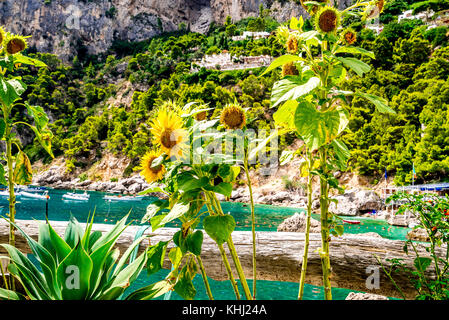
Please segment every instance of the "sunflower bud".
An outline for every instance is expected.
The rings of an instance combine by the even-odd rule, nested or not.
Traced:
[[[282,77],[284,77],[290,75],[299,75],[299,72],[295,66],[292,62],[288,63],[287,63],[282,66]]]
[[[315,16],[315,26],[317,30],[323,33],[334,33],[338,28],[340,24],[340,14],[338,10],[334,8],[329,6],[324,6]]]
[[[298,41],[296,37],[297,36],[291,35],[288,38],[286,45],[287,49],[288,52],[293,54],[297,52],[298,50]]]
[[[345,45],[350,45],[354,44],[357,40],[357,36],[355,31],[351,28],[348,28],[344,30],[341,35],[343,43],[347,44]]]
[[[276,39],[279,40],[277,41],[283,45],[284,44],[285,44],[290,35],[290,31],[289,31],[288,27],[284,26],[279,26],[276,30]]]
[[[316,5],[307,6],[303,3],[307,1],[308,0],[302,1],[304,0],[300,0],[301,4],[301,5],[310,15],[314,15],[317,11],[319,7]],[[326,4],[330,1],[328,0],[317,0],[314,2],[323,3],[321,4]]]

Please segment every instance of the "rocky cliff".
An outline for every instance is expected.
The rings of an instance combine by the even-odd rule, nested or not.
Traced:
[[[305,14],[301,6],[291,1],[280,2],[271,0],[120,0],[2,0],[0,4],[0,24],[5,26],[9,31],[32,36],[30,45],[35,47],[38,51],[55,53],[65,60],[77,53],[76,49],[85,46],[89,53],[96,54],[104,51],[110,47],[114,40],[140,41],[151,37],[163,31],[172,31],[177,29],[180,23],[184,23],[189,26],[192,31],[201,32],[207,31],[211,22],[222,23],[228,14],[236,21],[249,16],[258,15],[260,3],[271,10],[271,15],[279,21],[286,21],[293,15],[297,16]]]

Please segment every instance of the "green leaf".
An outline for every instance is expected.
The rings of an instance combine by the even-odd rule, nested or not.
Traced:
[[[226,215],[222,216],[208,216],[204,218],[203,223],[204,229],[208,235],[220,245],[227,241],[230,236],[234,230],[236,225],[234,218],[230,215]]]
[[[139,195],[145,195],[151,193],[161,192],[162,193],[166,193],[164,189],[154,184],[151,185],[145,190],[139,193]]]
[[[25,56],[20,53],[14,55],[14,63],[21,63],[38,67],[46,67],[47,65],[43,62],[39,60]]]
[[[375,105],[376,108],[379,112],[384,113],[396,114],[396,112],[388,106],[388,101],[385,99],[381,97],[366,93],[360,92],[356,92],[355,95],[364,98],[368,100]]]
[[[344,64],[344,65],[352,70],[358,75],[362,78],[363,74],[368,72],[372,69],[369,65],[364,62],[354,58],[349,58],[337,57],[335,58]]]
[[[147,206],[146,213],[142,219],[141,218],[141,222],[142,224],[146,222],[155,216],[162,208],[159,206],[153,203]]]
[[[26,300],[25,296],[17,292],[0,288],[0,300]]]
[[[196,290],[192,282],[192,278],[193,278],[189,270],[187,265],[182,268],[182,269],[179,276],[175,286],[174,287],[175,292],[180,295],[183,299],[188,300],[193,300],[196,294]]]
[[[161,241],[159,243],[149,248],[147,253],[148,257],[147,263],[146,267],[149,275],[153,274],[159,271],[163,266],[164,259],[166,252],[167,246],[169,242],[165,242]]]
[[[179,265],[182,259],[183,255],[181,249],[178,247],[174,247],[176,248],[172,248],[169,253],[168,256],[172,264],[174,269],[176,269]]]
[[[226,197],[230,197],[232,193],[232,183],[222,182],[212,188],[214,192],[224,195]]]
[[[4,120],[5,119],[0,118],[0,139],[1,141],[4,137],[5,130],[6,126],[6,124]]]
[[[0,164],[0,184],[5,185],[5,187],[8,183],[5,176],[5,171],[3,165]]]
[[[101,297],[102,300],[115,300],[135,281],[145,265],[147,260],[147,254],[141,254],[140,256],[125,268],[119,272],[112,282],[110,287],[104,293]]]
[[[286,102],[273,114],[273,118],[275,122],[275,125],[281,127],[291,130],[296,130],[295,121],[294,123],[294,118],[298,104],[299,103],[295,100],[290,100]]]
[[[189,251],[198,257],[201,253],[202,246],[203,240],[203,233],[201,230],[197,230],[197,231],[187,236],[186,241],[188,251]]]
[[[427,271],[426,270],[430,265],[432,261],[430,258],[424,257],[416,257],[414,261],[414,265],[417,270],[422,273],[423,272]]]
[[[158,229],[162,227],[164,225],[161,223],[164,218],[165,218],[166,214],[160,214],[162,215],[158,215],[151,218],[150,221],[151,227],[153,232]]]
[[[290,29],[294,30],[298,30],[299,22],[296,18],[297,17],[292,17],[290,21]]]
[[[342,53],[359,54],[367,56],[373,59],[375,59],[375,56],[373,52],[359,47],[345,46],[341,46],[334,52],[337,53]]]
[[[67,227],[65,231],[64,237],[64,241],[72,248],[74,248],[81,239],[83,236],[83,230],[77,220],[72,216],[71,216]]]
[[[336,225],[335,228],[336,233],[340,236],[344,234],[344,226],[340,224],[338,225]]]
[[[260,75],[258,76],[260,77],[269,72],[275,69],[284,65],[284,64],[296,61],[300,61],[304,60],[304,59],[296,55],[292,55],[286,54],[288,55],[284,55],[274,60],[266,70]]]
[[[346,145],[343,142],[339,140],[335,139],[331,144],[334,150],[336,157],[338,161],[339,168],[340,170],[344,170],[346,168],[346,164],[350,156],[350,152]]]
[[[163,225],[182,216],[187,212],[188,212],[190,206],[188,203],[187,205],[180,203],[176,203],[170,211],[162,220],[162,221],[159,223]]]
[[[77,245],[60,264],[57,269],[57,276],[58,282],[62,287],[61,295],[63,300],[84,300],[88,297],[90,281],[90,278],[93,266],[93,262],[87,253],[81,245],[79,241]]]
[[[181,230],[177,232],[176,232],[173,237],[173,242],[174,240],[175,245],[180,248],[183,256],[187,251],[187,247],[186,240],[183,236],[183,234]]]
[[[280,80],[275,83],[272,90],[271,101],[273,108],[285,101],[290,100],[295,100],[309,93],[313,90],[320,85],[320,79],[314,76],[310,78],[306,77],[302,79],[298,76],[287,76]]]
[[[2,77],[0,77],[0,98],[6,106],[10,107],[25,91],[26,89],[26,85],[18,78],[7,80],[6,80]]]
[[[295,124],[298,131],[311,151],[313,151],[335,139],[346,127],[349,121],[347,113],[344,109],[339,108],[323,112],[316,109],[314,105],[308,102],[304,101],[297,106],[295,117]]]
[[[33,175],[31,164],[31,163],[28,157],[24,152],[20,151],[16,158],[16,161],[13,175],[13,179],[16,184],[21,185],[27,185],[31,184]]]
[[[170,291],[172,287],[172,286],[168,280],[163,280],[145,287],[138,290],[130,294],[125,300],[150,300],[158,297]]]

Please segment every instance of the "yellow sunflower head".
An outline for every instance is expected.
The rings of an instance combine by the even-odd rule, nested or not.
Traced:
[[[227,129],[242,129],[246,124],[246,116],[244,111],[239,105],[235,104],[229,104],[224,107],[224,108],[221,114],[220,121],[223,126]]]
[[[140,173],[141,176],[144,177],[147,182],[150,183],[161,180],[166,172],[164,165],[162,164],[152,167],[153,161],[159,157],[162,153],[158,151],[153,150],[146,153],[141,161],[140,169],[142,170]]]
[[[24,51],[27,47],[27,43],[25,38],[21,36],[15,35],[8,35],[4,41],[3,46],[8,54],[12,55]]]
[[[287,51],[292,54],[296,53],[298,50],[298,41],[295,35],[294,36],[293,34],[289,36],[286,43]]]
[[[153,144],[160,146],[160,149],[170,157],[174,157],[178,159],[182,157],[186,146],[185,142],[187,137],[187,132],[183,126],[182,118],[174,112],[162,108],[158,113],[156,118],[153,120],[152,125],[151,132],[153,136]]]
[[[294,62],[289,62],[291,63],[287,63],[282,66],[282,77],[284,77],[290,75],[299,75],[299,72],[293,63]]]
[[[338,10],[330,6],[326,6],[321,9],[318,12],[315,16],[315,26],[317,30],[323,33],[334,33],[338,28],[340,24],[340,14]]]
[[[357,40],[357,35],[355,31],[351,28],[348,28],[344,30],[341,35],[343,43],[347,44],[345,45],[350,45],[354,44]]]
[[[2,27],[0,27],[0,45],[2,45],[6,37],[6,33]]]

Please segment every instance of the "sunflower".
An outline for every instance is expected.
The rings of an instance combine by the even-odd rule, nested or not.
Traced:
[[[293,35],[290,35],[287,40],[286,47],[288,52],[293,54],[297,52],[298,50],[298,42],[297,38]]]
[[[339,26],[340,22],[340,14],[338,10],[334,8],[329,6],[324,6],[315,16],[315,25],[317,30],[323,33],[332,33],[336,31]]]
[[[199,112],[194,115],[195,119],[198,121],[202,121],[206,119],[207,117],[207,111],[201,111],[203,112]]]
[[[2,27],[0,27],[0,45],[2,45],[6,37],[6,33]]]
[[[350,45],[354,44],[357,40],[357,36],[355,31],[351,28],[348,28],[344,30],[341,35],[342,39],[342,40],[345,44]]]
[[[239,105],[235,104],[230,104],[226,105],[221,114],[220,121],[223,126],[227,129],[242,129],[246,124],[246,116],[244,111]]]
[[[24,37],[16,35],[8,35],[4,41],[3,46],[8,54],[13,55],[22,51],[26,49],[27,47],[27,43]]]
[[[370,5],[366,7],[363,17],[363,20],[370,19],[374,19],[378,17],[380,13],[382,13],[385,6],[385,0],[374,0],[374,1],[370,3]]]
[[[282,77],[284,77],[290,75],[299,75],[299,72],[293,63],[294,62],[289,62],[291,63],[287,63],[282,66]]]
[[[153,121],[151,131],[154,137],[153,144],[160,146],[161,150],[170,157],[182,158],[183,154],[187,133],[183,126],[182,119],[175,112],[162,109],[158,112],[157,116]]]
[[[152,166],[153,161],[159,157],[162,153],[159,151],[152,150],[152,151],[147,152],[144,156],[141,161],[140,169],[141,169],[140,175],[145,178],[148,183],[151,183],[162,179],[166,171],[164,165],[161,164],[157,166],[153,167]]]
[[[307,1],[300,0],[301,5],[306,11],[307,12],[312,15],[315,14],[318,9],[318,6],[316,5],[307,6],[303,3]],[[315,2],[321,3],[323,4],[327,4],[328,2],[328,0],[316,0]]]

